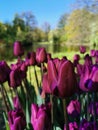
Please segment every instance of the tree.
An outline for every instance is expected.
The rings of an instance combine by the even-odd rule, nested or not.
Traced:
[[[34,29],[36,26],[37,25],[37,21],[35,17],[32,12],[28,12],[30,11],[26,12],[23,12],[20,16],[24,21],[28,31]]]
[[[67,37],[67,41],[71,43],[77,43],[82,44],[91,42],[90,41],[90,26],[92,15],[90,12],[85,9],[77,9],[79,10],[74,10],[70,15],[68,19],[68,22],[66,26],[65,25],[65,29]]]
[[[68,14],[64,13],[66,14],[61,15],[60,20],[59,18],[58,26],[57,26],[59,29],[63,29],[67,23]]]
[[[47,22],[45,22],[42,26],[42,30],[44,31],[45,35],[45,41],[48,41],[48,35],[50,31],[51,28],[49,23]]]
[[[0,23],[0,40],[4,38],[6,33],[6,27],[1,21]]]
[[[75,10],[78,9],[83,9],[84,8],[89,11],[94,13],[98,14],[98,0],[76,0],[75,4],[75,8],[74,6]]]

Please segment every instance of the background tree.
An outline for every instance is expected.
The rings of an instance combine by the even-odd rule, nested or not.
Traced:
[[[45,38],[44,36],[45,39],[43,40],[48,41],[48,35],[51,29],[51,27],[49,23],[48,22],[44,22],[42,26],[42,29],[45,34]]]
[[[27,11],[29,12],[22,12],[24,13],[20,14],[20,17],[24,20],[27,31],[29,31],[33,29],[37,26],[37,21],[34,15],[31,11]]]
[[[79,10],[74,10],[70,15],[68,19],[67,26],[66,24],[65,29],[67,37],[67,42],[72,43],[77,43],[82,44],[89,43],[90,41],[90,26],[92,14],[88,11],[85,9],[77,9]]]

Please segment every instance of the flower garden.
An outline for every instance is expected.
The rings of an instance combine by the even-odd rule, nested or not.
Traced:
[[[61,59],[57,57],[58,58],[53,58],[51,54],[47,52],[45,48],[37,48],[36,52],[32,51],[27,53],[25,57],[23,57],[24,53],[24,50],[20,41],[15,41],[13,48],[13,54],[17,59],[16,63],[8,65],[6,61],[0,61],[0,88],[2,99],[4,103],[5,107],[3,114],[5,123],[6,130],[98,130],[98,50],[94,49],[87,53],[86,52],[86,47],[82,46],[79,48],[80,54],[74,54],[72,62],[66,57],[68,56],[63,56]],[[32,84],[35,82],[37,84]]]

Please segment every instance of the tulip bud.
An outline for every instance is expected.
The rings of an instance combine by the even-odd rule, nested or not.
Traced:
[[[22,109],[14,109],[16,110],[12,110],[8,112],[8,118],[10,129],[11,130],[24,130],[26,126],[26,120],[23,112]]]
[[[21,77],[19,70],[20,69],[14,69],[16,70],[12,70],[10,73],[10,77],[9,82],[10,87],[14,87],[13,88],[20,86],[18,85],[21,85],[21,80],[22,82]]]
[[[90,56],[93,57],[96,55],[96,51],[94,50],[90,50]]]
[[[83,119],[80,125],[79,130],[97,130],[98,127],[97,126],[95,122],[89,122],[85,119]]]
[[[73,123],[69,123],[69,130],[79,130],[78,124],[75,122],[71,122]],[[66,130],[66,125],[64,125],[64,130]]]
[[[2,83],[8,80],[8,77],[11,70],[10,69],[10,68],[5,61],[1,61],[0,64],[0,83]]]
[[[13,99],[14,108],[17,109],[21,109],[21,106],[19,100],[17,96],[16,95]]]
[[[20,41],[16,41],[14,44],[13,52],[15,56],[22,56],[24,53],[24,51]]]
[[[46,130],[44,129],[49,130],[50,130],[50,126],[51,128],[50,123],[50,110],[48,106],[46,105],[41,105],[39,108],[38,105],[34,104],[32,104],[31,109],[31,123],[34,129],[35,130]]]
[[[73,59],[74,66],[78,66],[76,65],[78,64],[80,59],[80,55],[76,54],[75,54],[73,58]]]
[[[48,84],[46,89],[44,90],[47,91],[48,91],[57,96],[64,98],[70,96],[75,92],[76,88],[76,76],[74,71],[74,67],[72,63],[69,61],[65,59],[64,58],[60,60],[56,58],[52,60],[50,60],[49,59],[48,64],[47,71],[48,75],[43,76],[43,87],[44,89],[46,85],[47,83]],[[46,81],[46,84],[45,83]]]
[[[36,59],[38,63],[42,63],[47,61],[47,54],[45,48],[37,48],[36,55]]]
[[[86,47],[84,46],[80,46],[80,53],[84,54],[86,51]]]
[[[29,52],[27,55],[26,60],[28,60],[30,66],[31,65],[36,65],[36,53],[34,52]]]
[[[80,114],[81,109],[80,108],[80,102],[77,100],[72,100],[69,104],[67,108],[67,110],[68,114],[74,117],[78,117]]]

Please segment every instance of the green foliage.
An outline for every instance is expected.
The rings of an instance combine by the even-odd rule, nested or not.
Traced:
[[[89,43],[90,41],[90,29],[89,25],[90,27],[91,17],[92,15],[87,10],[83,9],[79,10],[76,10],[72,12],[68,19],[68,22],[66,26],[65,25],[65,29],[67,37],[67,42],[72,43],[80,43],[78,44]]]

